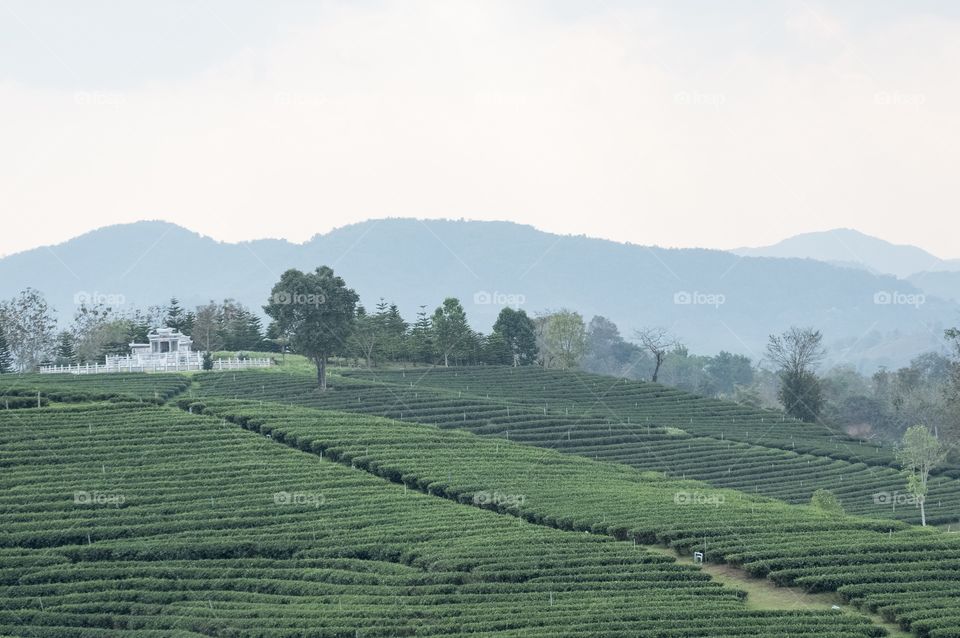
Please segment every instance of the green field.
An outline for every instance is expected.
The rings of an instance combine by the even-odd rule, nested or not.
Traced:
[[[878,516],[839,516],[764,496],[760,489],[731,490],[639,462],[610,463],[587,451],[713,441],[720,449],[795,454],[781,448],[695,433],[681,427],[686,400],[652,423],[616,422],[568,391],[565,404],[531,391],[515,400],[466,382],[459,390],[462,369],[432,386],[393,372],[387,380],[346,372],[325,395],[312,389],[306,373],[251,372],[168,375],[3,378],[4,396],[41,395],[42,405],[0,411],[0,504],[0,635],[46,636],[179,635],[235,636],[558,635],[633,636],[882,636],[881,621],[894,621],[919,636],[960,637],[960,536]],[[694,551],[744,576],[716,578],[688,563]],[[841,610],[789,598],[793,590],[834,597]],[[840,474],[851,483],[890,471],[878,449],[864,476]],[[549,388],[552,381],[526,372],[525,384]],[[764,579],[768,588],[736,588],[752,576]],[[852,461],[809,453],[805,456],[853,465]],[[828,439],[804,432],[810,446]],[[773,584],[794,587],[776,596]],[[659,547],[686,558],[679,563]]]
[[[655,385],[571,372],[562,373],[534,368],[462,368],[375,372],[344,372],[332,391],[318,394],[309,375],[251,372],[240,375],[198,375],[204,393],[233,398],[254,398],[328,409],[351,411],[466,430],[648,470],[667,472],[670,476],[708,481],[713,485],[773,497],[792,503],[807,503],[818,488],[834,491],[849,513],[916,522],[920,520],[918,508],[905,504],[905,480],[894,464],[891,450],[847,437],[824,426],[794,422],[775,412],[755,410]],[[927,518],[935,524],[960,524],[960,483],[952,466],[931,479]]]

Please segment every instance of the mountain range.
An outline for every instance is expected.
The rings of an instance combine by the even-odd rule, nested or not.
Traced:
[[[960,271],[960,259],[942,259],[916,246],[895,244],[852,229],[843,228],[831,230],[798,234],[767,247],[742,248],[730,251],[742,256],[792,258],[808,258],[835,264],[866,269],[876,273],[891,274],[901,278],[906,278],[919,273],[931,271]]]
[[[175,294],[186,307],[231,297],[259,311],[284,269],[329,265],[360,293],[362,303],[371,308],[380,297],[396,303],[409,321],[422,306],[430,312],[448,295],[461,298],[474,328],[488,332],[503,305],[519,306],[531,313],[569,307],[588,319],[600,314],[614,321],[628,340],[635,329],[654,325],[668,328],[694,352],[708,354],[722,349],[761,358],[768,335],[794,325],[811,325],[822,329],[834,363],[847,363],[864,370],[901,365],[923,350],[943,349],[942,330],[960,322],[960,272],[959,262],[942,260],[911,246],[896,246],[847,229],[799,236],[770,247],[738,250],[670,249],[576,236],[556,235],[515,223],[442,220],[380,219],[345,226],[299,244],[273,239],[223,243],[167,222],[147,221],[101,228],[54,246],[36,248],[0,259],[0,297],[9,298],[27,286],[38,288],[57,309],[60,319],[68,321],[80,301],[102,300],[122,308],[162,304]]]

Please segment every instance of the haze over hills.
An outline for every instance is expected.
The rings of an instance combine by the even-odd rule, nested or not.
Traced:
[[[942,259],[916,246],[895,244],[851,229],[842,228],[825,231],[806,233],[790,237],[770,246],[751,248],[742,248],[731,251],[738,255],[756,257],[807,258],[835,264],[861,268],[877,273],[890,274],[905,279],[915,274],[928,271],[960,271],[960,259]]]
[[[627,339],[641,325],[667,326],[695,352],[709,354],[723,349],[760,358],[768,335],[794,325],[813,325],[823,330],[834,361],[854,364],[866,370],[903,364],[922,350],[941,348],[942,330],[960,321],[959,304],[927,295],[911,283],[891,276],[811,260],[740,256],[719,250],[657,248],[583,237],[555,235],[510,222],[435,221],[384,218],[347,226],[298,244],[272,239],[238,243],[221,243],[172,224],[155,221],[104,227],[56,246],[33,249],[0,259],[0,296],[8,298],[29,285],[42,291],[66,321],[72,316],[78,301],[99,297],[123,308],[163,303],[175,294],[188,307],[213,299],[234,298],[258,311],[286,268],[311,269],[321,264],[329,265],[360,293],[362,302],[371,308],[381,296],[397,303],[410,322],[421,305],[431,312],[447,295],[460,297],[475,328],[487,332],[503,305],[519,305],[531,313],[564,307],[579,311],[587,319],[600,314],[616,322]],[[905,261],[893,264],[902,273]]]

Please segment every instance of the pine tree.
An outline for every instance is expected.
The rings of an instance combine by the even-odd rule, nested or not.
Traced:
[[[56,361],[58,365],[70,365],[76,363],[77,360],[74,335],[68,331],[62,331],[58,336],[56,350]]]
[[[172,297],[166,312],[165,323],[167,327],[180,331],[185,328],[185,314],[183,308],[179,305],[179,301],[176,297]]]
[[[411,358],[418,362],[430,364],[434,362],[435,350],[433,338],[433,328],[430,316],[426,311],[426,306],[421,305],[420,310],[417,314],[417,319],[412,328],[410,336],[411,344]]]

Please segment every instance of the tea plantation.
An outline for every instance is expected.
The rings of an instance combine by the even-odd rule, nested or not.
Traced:
[[[705,573],[610,536],[558,529],[418,491],[368,471],[333,462],[238,427],[221,415],[192,414],[173,407],[127,401],[62,404],[0,411],[0,635],[65,637],[136,636],[647,636],[654,637],[737,636],[872,636],[884,631],[859,614],[827,611],[760,611],[748,609],[741,593],[713,582]],[[448,455],[464,444],[463,455],[494,469],[503,457],[485,457],[497,443],[467,434],[430,429]],[[364,428],[389,432],[390,422],[356,415],[311,415],[304,423],[352,423],[348,438],[362,437]],[[621,473],[627,468],[559,456],[563,463],[602,468],[601,473]],[[446,455],[437,457],[434,473],[454,472]],[[558,490],[549,498],[560,505],[569,498]],[[514,446],[527,455],[539,450]]]
[[[807,503],[815,490],[822,488],[835,492],[848,512],[919,523],[919,511],[906,500],[904,478],[895,466],[891,450],[847,437],[824,426],[785,420],[782,414],[700,397],[658,385],[584,374],[528,368],[436,368],[406,371],[344,372],[330,392],[318,393],[309,375],[258,372],[198,375],[198,393],[233,398],[254,398],[329,409],[357,412],[460,429],[636,467],[665,472],[674,477],[704,480],[714,485],[772,497],[791,503]],[[955,478],[956,468],[949,467],[931,480],[927,520],[942,524],[960,524],[960,482]]]
[[[486,369],[376,373],[341,371],[326,394],[317,391],[310,376],[273,371],[171,375],[26,376],[2,378],[0,395],[30,400],[0,410],[0,635],[32,636],[193,635],[231,636],[562,635],[629,636],[882,636],[879,617],[924,638],[960,637],[960,535],[910,524],[912,507],[888,511],[867,498],[871,491],[903,489],[886,449],[874,447],[861,462],[846,454],[862,445],[823,427],[781,421],[778,414],[735,407],[727,426],[698,413],[704,400],[653,386],[571,373],[499,369],[501,376],[516,374],[514,388]],[[719,584],[702,571],[647,547],[666,546],[687,558],[700,551],[708,562],[727,563],[770,583],[833,596],[841,609],[757,608],[742,591]],[[863,517],[827,513],[799,503],[812,488],[797,480],[835,487],[850,512],[864,499]],[[732,425],[739,420],[771,427],[773,445]],[[955,481],[948,472],[936,477],[938,493],[956,500]],[[602,382],[621,410],[605,406],[594,384]],[[793,452],[775,443],[789,437],[804,442],[806,452]]]

